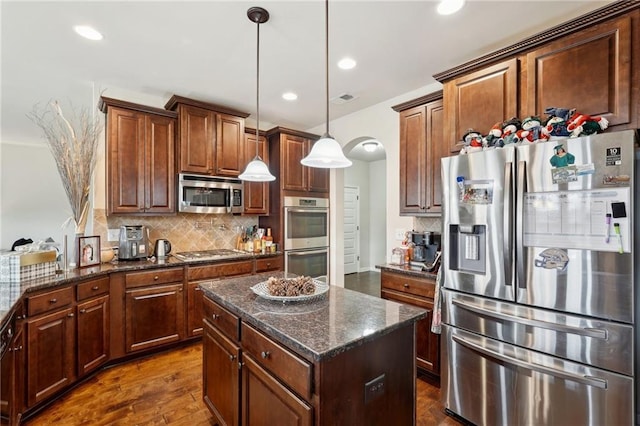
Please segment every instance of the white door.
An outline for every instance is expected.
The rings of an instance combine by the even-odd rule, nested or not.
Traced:
[[[344,191],[344,274],[358,273],[360,265],[359,258],[359,187],[345,186]]]

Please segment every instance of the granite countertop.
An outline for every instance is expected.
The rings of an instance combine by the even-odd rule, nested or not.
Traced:
[[[236,255],[231,255],[212,260],[183,261],[173,256],[169,256],[165,259],[150,258],[146,260],[130,261],[119,260],[85,268],[79,268],[36,279],[19,282],[0,282],[0,325],[2,325],[10,311],[23,295],[28,293],[69,284],[90,278],[96,278],[113,273],[171,267],[183,267],[187,265],[198,265],[222,263],[246,259],[274,257],[282,254],[282,252],[264,254],[240,252]]]
[[[386,263],[384,264],[376,265],[375,267],[383,271],[386,270],[390,272],[394,272],[416,277],[421,278],[427,278],[432,280],[436,280],[437,272],[430,272],[424,271],[417,269],[413,269],[408,265],[399,265]]]
[[[247,322],[265,333],[273,339],[285,345],[309,360],[318,361],[326,359],[416,321],[427,316],[426,310],[408,305],[386,300],[336,286],[330,286],[330,291],[320,299],[310,302],[290,302],[285,304],[264,299],[254,294],[250,287],[273,276],[282,276],[282,272],[276,273],[271,272],[201,283],[200,286],[207,296]]]

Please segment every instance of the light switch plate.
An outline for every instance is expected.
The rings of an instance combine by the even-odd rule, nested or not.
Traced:
[[[118,229],[108,229],[107,236],[108,241],[119,241],[119,236],[120,230]]]
[[[405,231],[402,229],[396,229],[395,232],[395,238],[397,241],[401,241],[404,240],[405,236]]]

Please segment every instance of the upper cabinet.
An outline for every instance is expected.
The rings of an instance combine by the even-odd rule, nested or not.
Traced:
[[[637,128],[640,124],[640,90],[637,84],[640,79],[640,1],[618,1],[574,20],[555,27],[508,47],[434,76],[444,87],[444,99],[445,137],[452,153],[460,150],[462,135],[470,128],[485,134],[496,123],[515,117],[522,118],[535,115],[545,120],[544,110],[549,107],[575,108],[580,113],[605,117],[609,122],[609,131]]]
[[[179,172],[231,177],[238,177],[246,165],[244,153],[245,139],[244,120],[248,114],[217,105],[186,98],[174,94],[164,107],[169,110],[177,111],[179,119],[178,124],[178,147],[177,151]]]
[[[106,123],[107,214],[171,214],[176,212],[175,193],[175,133],[176,113],[123,101],[102,97],[100,109],[107,114]]]
[[[270,155],[270,163],[274,165],[272,172],[280,182],[280,188],[284,195],[303,196],[328,197],[329,189],[329,169],[322,169],[303,166],[300,162],[310,151],[313,143],[319,138],[315,135],[279,127],[268,131]]]
[[[265,215],[269,213],[269,182],[250,182],[246,181],[244,184],[244,214],[252,214]],[[245,142],[244,151],[245,155],[244,162],[245,166],[256,156],[256,135],[255,130],[247,128],[245,134]],[[259,133],[258,144],[258,154],[267,165],[269,165],[269,149],[265,136]],[[274,174],[273,170],[269,171]]]
[[[442,91],[393,107],[400,115],[400,214],[414,216],[428,216],[440,214],[442,205],[440,166],[441,158],[449,155],[449,146],[443,139],[443,108]]]

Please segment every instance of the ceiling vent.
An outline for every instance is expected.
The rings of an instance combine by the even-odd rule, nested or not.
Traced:
[[[344,93],[337,97],[331,99],[330,102],[334,104],[339,105],[349,102],[357,98],[353,95],[346,93]]]

